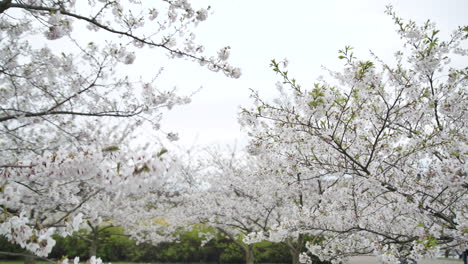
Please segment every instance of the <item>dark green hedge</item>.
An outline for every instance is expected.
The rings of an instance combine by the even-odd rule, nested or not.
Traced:
[[[240,247],[228,239],[220,236],[216,237],[202,247],[200,245],[202,239],[198,237],[198,232],[196,229],[191,231],[182,233],[178,242],[162,243],[158,245],[144,244],[137,245],[134,241],[123,235],[122,230],[117,227],[104,230],[100,237],[101,237],[97,251],[97,256],[101,257],[104,262],[144,262],[148,263],[161,262],[182,262],[187,263],[191,262],[218,263],[243,263],[243,252]],[[79,256],[81,260],[89,259],[89,243],[82,238],[88,235],[84,230],[73,236],[63,238],[59,236],[55,237],[57,243],[48,258],[55,259],[60,259],[64,256],[71,257]],[[290,263],[291,261],[289,250],[286,245],[279,243],[265,242],[255,244],[255,263]],[[18,246],[12,245],[4,238],[0,236],[0,251],[17,252],[23,252]],[[0,259],[15,259],[14,257],[0,256]]]

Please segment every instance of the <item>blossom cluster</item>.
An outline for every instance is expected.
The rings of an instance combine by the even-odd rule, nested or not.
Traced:
[[[441,41],[434,24],[429,21],[421,26],[397,17],[390,6],[386,12],[393,18],[406,48],[396,54],[397,66],[386,64],[375,55],[373,60],[357,60],[351,46],[339,51],[339,57],[344,63],[344,69],[338,72],[330,71],[330,81],[323,79],[310,87],[304,87],[288,75],[287,63],[272,61],[271,66],[281,79],[277,87],[281,96],[270,103],[263,100],[258,93],[253,93],[254,107],[242,110],[240,123],[252,138],[247,150],[257,158],[275,160],[262,169],[264,178],[273,178],[285,185],[285,192],[298,195],[289,205],[292,209],[265,232],[248,234],[244,241],[251,243],[261,240],[284,241],[292,234],[301,234],[313,237],[307,244],[308,253],[336,264],[350,256],[371,253],[378,255],[383,263],[398,263],[404,259],[417,261],[424,256],[435,256],[440,248],[465,248],[467,241],[465,223],[468,217],[466,209],[468,181],[466,177],[467,123],[467,69],[446,69],[451,57],[463,54],[460,43],[466,38],[466,28],[459,28],[448,41]],[[302,261],[311,260],[304,253]]]
[[[230,77],[238,78],[241,70],[229,64],[229,48],[224,48],[215,56],[206,56],[203,45],[196,41],[195,27],[209,18],[211,7],[195,8],[189,0],[143,2],[130,0],[96,0],[87,1],[61,0],[23,1],[1,1],[0,16],[0,163],[0,235],[39,256],[47,256],[54,245],[53,234],[69,235],[81,228],[98,226],[104,223],[128,224],[129,233],[137,233],[130,224],[143,225],[138,219],[127,220],[135,208],[157,204],[159,200],[148,201],[144,194],[151,193],[159,196],[162,201],[177,190],[178,161],[168,156],[157,138],[162,113],[176,106],[190,103],[190,97],[178,95],[175,90],[166,90],[155,85],[161,71],[152,76],[130,76],[128,69],[138,63],[138,58],[144,51],[152,55],[156,49],[172,57],[184,58],[201,64],[214,71],[221,71]],[[139,133],[143,130],[152,136],[140,147]],[[166,133],[168,140],[173,141],[179,139],[177,133]]]

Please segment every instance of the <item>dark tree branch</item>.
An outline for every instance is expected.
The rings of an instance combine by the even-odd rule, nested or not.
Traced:
[[[3,11],[9,8],[17,8],[24,9],[32,11],[44,11],[52,13],[60,12],[60,14],[67,16],[72,17],[79,20],[85,21],[98,27],[108,32],[115,34],[121,35],[150,46],[162,48],[168,51],[172,54],[175,54],[193,59],[202,62],[206,62],[205,58],[196,56],[176,49],[172,49],[167,46],[167,41],[161,44],[160,43],[156,43],[145,38],[140,37],[136,36],[130,32],[127,32],[115,29],[100,23],[94,18],[96,17],[91,18],[70,12],[66,10],[62,7],[59,8],[55,7],[39,6],[26,4],[22,3],[11,3],[11,0],[6,1],[0,2],[0,11],[4,12]],[[225,70],[224,66],[213,63],[213,67]],[[6,7],[2,10],[2,4]]]
[[[24,253],[16,253],[10,252],[0,251],[0,255],[14,256],[27,257],[31,257],[37,259],[38,259],[49,262],[50,263],[57,263],[57,262],[47,258],[35,256],[35,255]]]
[[[11,7],[11,4],[12,0],[4,0],[6,1],[1,1],[0,4],[0,14],[4,12],[6,10]]]
[[[34,113],[28,112],[21,114],[5,116],[0,118],[0,122],[2,122],[22,117],[34,117],[54,115],[72,115],[83,116],[102,117],[106,116],[111,117],[131,117],[136,116],[142,113],[143,109],[140,108],[133,111],[129,111],[123,112],[119,111],[97,112],[96,113],[90,112],[84,112],[62,111],[46,111]],[[20,111],[19,109],[15,111]]]

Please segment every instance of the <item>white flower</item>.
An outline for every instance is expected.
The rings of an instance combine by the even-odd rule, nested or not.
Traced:
[[[149,18],[151,21],[155,19],[155,17],[156,19],[159,13],[156,9],[152,8],[151,10],[150,8],[149,14]]]
[[[172,37],[169,37],[165,39],[164,44],[166,47],[171,48],[175,47],[177,44],[176,39]]]
[[[208,15],[208,11],[205,9],[199,9],[201,10],[197,11],[197,15],[196,18],[198,21],[202,21],[206,20]]]
[[[78,214],[73,218],[72,223],[72,228],[75,232],[76,231],[80,228],[79,227],[83,220],[82,221],[83,214],[80,213]]]
[[[228,46],[229,47],[225,47],[221,49],[218,53],[218,58],[223,61],[225,61],[229,58],[230,52],[230,47]]]
[[[128,52],[124,59],[124,64],[132,64],[134,61],[136,57],[134,52],[130,52],[129,54]]]
[[[231,70],[229,74],[229,76],[237,79],[238,78],[241,76],[241,72],[240,68],[235,68],[231,69]]]
[[[310,257],[305,253],[301,253],[299,256],[299,262],[302,263],[312,263],[312,261]]]
[[[167,139],[171,141],[175,141],[179,140],[179,137],[177,133],[175,133],[171,132],[167,134]]]
[[[102,262],[101,258],[97,258],[94,256],[93,256],[89,259],[89,263],[92,264],[102,264]]]

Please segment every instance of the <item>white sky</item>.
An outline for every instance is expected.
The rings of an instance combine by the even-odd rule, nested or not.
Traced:
[[[190,147],[194,145],[231,144],[237,142],[243,145],[246,141],[237,122],[237,114],[241,105],[247,107],[251,104],[249,88],[257,90],[266,98],[274,98],[276,94],[275,83],[279,80],[269,67],[270,60],[288,58],[290,75],[295,77],[303,86],[311,86],[319,75],[325,74],[321,67],[325,66],[330,69],[339,70],[342,64],[338,59],[337,51],[347,45],[352,45],[358,58],[369,58],[369,49],[384,59],[391,59],[393,53],[402,47],[391,18],[384,14],[385,4],[392,3],[400,17],[422,22],[428,19],[435,21],[442,34],[446,36],[459,25],[468,24],[468,0],[408,0],[404,1],[354,0],[289,0],[195,0],[194,3],[212,6],[213,14],[196,29],[197,40],[205,45],[208,53],[213,55],[219,48],[228,45],[232,48],[230,62],[242,69],[242,77],[236,80],[225,77],[222,73],[213,73],[195,63],[179,60],[164,63],[165,71],[159,83],[163,86],[177,86],[180,93],[189,94],[203,86],[200,92],[194,95],[192,104],[176,108],[164,115],[163,130],[178,132],[180,137],[179,143],[184,147]],[[161,66],[161,61],[146,61],[155,68]]]

